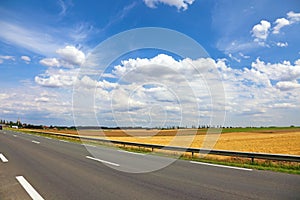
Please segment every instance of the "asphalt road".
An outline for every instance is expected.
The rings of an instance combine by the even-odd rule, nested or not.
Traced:
[[[175,161],[168,158],[138,154],[134,154],[106,147],[84,146],[80,144],[65,142],[59,140],[4,130],[0,132],[0,200],[15,199],[42,199],[51,200],[70,199],[74,200],[79,199],[123,199],[195,199],[300,199],[300,176],[273,172],[214,166],[180,160]],[[143,173],[126,173],[130,172],[138,172],[141,168],[150,171],[152,166],[160,166],[161,163],[165,164],[174,162],[162,169],[153,172]]]

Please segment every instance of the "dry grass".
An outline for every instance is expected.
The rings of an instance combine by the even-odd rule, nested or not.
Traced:
[[[186,129],[182,130],[110,130],[101,131],[97,130],[84,130],[80,131],[80,135],[87,135],[92,136],[105,137],[111,140],[115,140],[133,142],[174,146],[186,146],[191,143],[191,147],[200,148],[208,148],[213,147],[213,149],[240,151],[259,152],[268,153],[289,154],[300,155],[300,131],[287,129],[285,130],[262,131],[240,132],[222,133],[218,138],[218,135],[210,135],[208,138],[204,130],[198,131],[194,129]],[[73,134],[77,134],[77,132],[72,130],[43,130],[46,132],[51,132]],[[217,141],[215,145],[215,141]]]

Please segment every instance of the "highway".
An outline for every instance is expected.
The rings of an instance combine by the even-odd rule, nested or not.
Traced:
[[[81,144],[5,130],[1,130],[0,135],[0,200],[23,199],[32,199],[58,200],[70,199],[74,200],[79,199],[120,199],[124,200],[129,199],[160,199],[164,200],[173,199],[300,199],[300,176],[275,172],[225,167],[181,160],[171,160],[165,157],[132,153],[104,146],[87,146],[88,150]],[[146,172],[151,170],[150,165],[157,165],[169,163],[173,163],[157,171],[145,173],[130,173],[144,168]]]

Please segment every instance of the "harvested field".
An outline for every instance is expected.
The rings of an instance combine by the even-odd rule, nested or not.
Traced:
[[[300,155],[300,128],[289,128],[285,129],[279,128],[269,129],[257,128],[255,129],[240,129],[248,132],[230,132],[227,130],[218,137],[218,135],[213,135],[205,140],[206,136],[206,129],[202,129],[198,130],[194,129],[170,130],[147,130],[143,129],[137,130],[84,130],[80,131],[80,135],[91,136],[97,136],[102,138],[105,137],[106,139],[141,143],[156,144],[175,146],[185,146],[189,143],[191,147],[200,148],[212,147],[209,145],[214,145],[213,149],[256,152],[270,153],[287,154]],[[45,132],[50,132],[70,134],[77,134],[77,131],[73,130],[41,130]],[[213,141],[217,141],[215,145]]]

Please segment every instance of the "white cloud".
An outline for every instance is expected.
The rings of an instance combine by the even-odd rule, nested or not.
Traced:
[[[227,106],[227,117],[239,125],[244,123],[242,119],[247,120],[248,124],[252,124],[260,125],[265,123],[269,124],[287,124],[294,123],[298,120],[294,120],[295,116],[288,110],[283,111],[277,109],[287,108],[285,109],[292,108],[300,111],[300,107],[299,103],[300,95],[299,84],[300,72],[299,64],[291,65],[290,62],[286,61],[282,63],[266,63],[258,59],[257,59],[250,68],[236,69],[231,68],[223,64],[220,70],[224,80],[223,82],[225,90]],[[277,118],[278,115],[287,117],[287,119]]]
[[[247,59],[251,58],[250,57],[250,56],[242,54],[244,53],[239,52],[239,54],[242,58]]]
[[[274,23],[274,27],[271,27],[271,23],[265,20],[261,20],[261,22],[253,27],[251,32],[255,42],[261,46],[269,46],[266,42],[267,39],[270,33],[271,30],[274,35],[281,33],[280,32],[283,27],[289,26],[300,21],[300,13],[296,13],[292,11],[291,10],[288,14],[287,12],[287,18],[280,18],[276,19]],[[280,47],[286,47],[289,45],[285,42],[275,42],[276,45]]]
[[[86,39],[89,38],[90,34],[92,34],[94,30],[95,32],[95,27],[88,23],[78,23],[80,24],[76,24],[76,25],[70,33],[70,37],[75,40],[76,43],[80,42],[80,43]]]
[[[24,61],[28,64],[31,62],[31,58],[28,56],[21,56],[21,59]]]
[[[14,56],[9,56],[5,55],[7,56],[0,55],[0,59],[9,60],[15,60]]]
[[[144,2],[148,7],[152,8],[156,8],[159,3],[165,4],[170,6],[174,6],[179,10],[187,10],[189,5],[190,5],[196,0],[144,0]]]
[[[235,60],[235,61],[240,63],[241,61],[241,59],[239,59],[231,54],[231,53],[228,54],[229,58],[233,59],[231,60]]]
[[[300,20],[300,13],[296,13],[292,11],[288,12],[290,13],[287,13],[288,18],[291,24],[294,23],[299,22]]]
[[[4,93],[0,93],[0,100],[4,100],[8,98],[10,96],[8,94]]]
[[[299,88],[300,88],[300,84],[295,80],[293,81],[281,81],[277,83],[276,82],[276,87],[281,90],[284,91],[293,90]]]
[[[281,63],[272,64],[270,63],[266,63],[258,59],[254,62],[252,64],[252,68],[261,73],[265,74],[270,80],[283,81],[293,81],[300,78],[300,65],[297,64],[293,65],[288,61],[285,61]]]
[[[294,63],[296,66],[300,66],[300,59],[299,59],[294,62]]]
[[[14,56],[2,55],[0,55],[0,64],[4,62],[4,60],[10,60],[14,61],[15,60]]]
[[[20,26],[20,25],[0,20],[0,28],[1,26],[0,36],[1,40],[5,41],[11,44],[17,45],[17,46],[25,48],[33,52],[35,52],[44,55],[52,55],[55,49],[58,49],[60,45],[58,43],[58,37],[54,38],[50,35],[44,30],[41,32],[29,28],[25,26]],[[42,29],[41,27],[38,28]]]
[[[85,75],[78,77],[78,68],[65,69],[57,68],[50,68],[44,73],[34,78],[40,90],[33,89],[29,93],[18,95],[19,100],[15,100],[14,94],[4,93],[0,94],[1,103],[0,108],[9,112],[20,109],[24,113],[38,110],[45,114],[62,118],[72,111],[71,103],[61,98],[56,92],[62,91],[72,93],[74,83],[83,90],[94,97],[93,101],[89,102],[97,115],[99,122],[109,125],[114,125],[115,120],[121,125],[132,125],[165,126],[173,124],[198,125],[197,118],[201,116],[200,124],[210,124],[211,108],[218,108],[218,103],[212,104],[210,92],[214,90],[214,86],[222,81],[226,97],[227,125],[258,125],[283,124],[287,125],[295,123],[298,119],[289,110],[300,111],[299,101],[300,97],[299,83],[300,77],[300,59],[292,63],[288,61],[277,63],[267,63],[258,59],[247,68],[237,69],[228,66],[225,59],[214,60],[210,58],[176,60],[168,55],[161,54],[151,58],[140,58],[124,60],[111,71],[106,71],[101,80]],[[216,80],[213,75],[216,71],[210,72],[211,68],[217,68],[222,80]],[[89,96],[81,95],[81,103]],[[59,91],[48,87],[60,87]],[[285,119],[279,118],[278,114],[285,116]],[[41,89],[50,91],[42,94]],[[51,91],[56,93],[55,97],[51,96]],[[182,116],[184,120],[180,121]]]
[[[38,85],[46,87],[69,87],[73,86],[73,85],[77,79],[77,77],[78,69],[62,70],[64,69],[50,68],[52,69],[48,69],[44,74],[39,75],[35,77],[35,81]]]
[[[76,48],[77,47],[71,46],[66,46],[63,48],[57,49],[56,52],[59,56],[59,58],[45,58],[41,60],[40,59],[40,64],[50,67],[62,67],[60,66],[66,67],[70,67],[79,66],[84,63],[85,59],[85,54],[81,51]]]
[[[1,29],[0,34],[0,39],[8,44],[23,48],[35,53],[48,57],[52,57],[55,55],[55,51],[62,47],[63,45],[68,44],[76,43],[80,42],[96,31],[93,26],[92,26],[87,23],[80,23],[73,26],[66,26],[62,27],[45,25],[46,24],[38,24],[33,20],[18,24],[14,21],[4,20],[0,20],[0,25]],[[72,6],[69,0],[68,2],[59,1],[58,3],[64,3],[60,5],[68,6],[66,7]],[[9,13],[10,18],[19,17],[16,13]]]
[[[300,21],[300,13],[296,13],[292,11],[291,11],[287,13],[287,19],[285,18],[280,18],[276,19],[275,24],[276,24],[274,28],[273,27],[273,32],[271,33],[275,34],[279,34],[281,29],[282,28],[286,26],[287,26],[291,25]]]
[[[60,67],[61,65],[58,59],[54,58],[45,58],[41,60],[40,59],[39,63],[45,66],[52,67]]]
[[[275,108],[281,108],[285,109],[290,108],[294,108],[298,107],[291,103],[276,103],[272,106],[270,107]]]
[[[66,46],[66,47],[58,49],[56,52],[62,59],[63,60],[72,65],[81,65],[85,60],[85,54],[81,51],[76,48],[77,47],[71,46]]]
[[[252,29],[252,36],[255,38],[254,41],[259,43],[259,44],[264,46],[264,42],[267,38],[269,34],[269,30],[271,26],[270,22],[269,22],[265,20],[261,20],[260,24],[256,24]]]
[[[23,123],[40,124],[64,125],[68,124],[72,124],[71,96],[71,92],[63,91],[63,92],[49,88],[34,86],[23,86],[12,89],[2,88],[0,92],[0,99],[2,94],[4,94],[5,98],[1,99],[0,110],[0,115],[6,119],[15,121],[19,116]]]
[[[58,0],[58,4],[61,10],[59,14],[61,16],[65,16],[66,14],[67,8],[68,8],[66,4],[63,0]]]
[[[50,101],[50,98],[42,96],[42,97],[35,98],[35,102],[45,102],[45,103]]]
[[[178,110],[186,108],[192,105],[196,97],[196,101],[201,104],[200,114],[206,117],[210,115],[211,104],[209,102],[210,97],[204,82],[201,81],[197,70],[205,74],[205,80],[215,84],[207,70],[211,66],[217,67],[221,74],[225,90],[227,104],[226,109],[229,117],[237,120],[240,124],[254,122],[260,125],[268,122],[263,122],[255,119],[273,119],[271,113],[276,113],[278,109],[282,107],[300,109],[299,103],[297,103],[300,96],[299,88],[300,68],[297,60],[294,65],[287,61],[280,63],[266,63],[258,59],[252,63],[251,68],[235,69],[227,66],[224,59],[216,61],[209,59],[201,59],[197,60],[185,59],[178,61],[169,56],[162,54],[150,59],[140,59],[142,58],[124,60],[121,65],[115,66],[112,73],[116,78],[120,80],[119,84],[111,90],[103,89],[97,101],[100,105],[106,105],[106,102],[110,103],[117,113],[115,117],[124,123],[131,123],[128,118],[133,120],[137,124],[147,124],[148,108],[158,104],[163,107],[159,110],[169,113],[172,107],[175,114]],[[110,107],[102,108],[98,108],[100,113],[109,112]],[[196,95],[189,95],[188,89],[190,86]],[[152,119],[152,124],[156,121],[162,120],[163,117]],[[176,95],[180,100],[180,107],[176,103]],[[195,113],[190,113],[191,118],[195,117]],[[175,116],[168,118],[176,121]],[[144,113],[146,116],[142,117],[138,114]],[[286,95],[292,90],[293,95]],[[187,80],[189,87],[185,86]],[[104,93],[105,90],[105,101],[103,99]],[[172,92],[176,91],[174,97]],[[166,65],[168,69],[162,67]],[[162,117],[165,114],[160,113]],[[167,106],[170,110],[166,110]]]
[[[172,57],[164,54],[160,54],[152,58],[140,58],[124,60],[118,65],[114,67],[112,73],[117,83],[109,81],[111,79],[105,79],[96,83],[100,90],[96,90],[97,101],[96,105],[111,105],[109,106],[99,106],[97,111],[101,118],[103,113],[111,113],[112,108],[117,122],[121,125],[128,125],[159,126],[165,126],[160,123],[172,124],[176,124],[180,123],[180,118],[182,115],[184,124],[198,124],[196,115],[202,115],[207,121],[211,113],[212,106],[210,98],[211,94],[206,87],[213,87],[216,89],[213,93],[219,90],[216,86],[221,82],[214,77],[217,70],[215,61],[209,58],[205,58],[194,60],[188,58],[178,61]],[[225,101],[220,102],[216,96],[214,109],[220,109],[220,105]],[[197,107],[200,102],[202,102],[200,111]],[[208,77],[207,84],[203,79]]]
[[[289,20],[288,20],[284,18],[278,18],[275,22],[276,25],[275,26],[273,29],[273,33],[272,31],[273,34],[277,34],[279,33],[281,28],[290,24]]]
[[[288,45],[288,43],[286,42],[282,43],[284,42],[278,42],[275,44],[279,47],[287,47]]]

